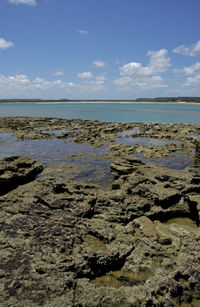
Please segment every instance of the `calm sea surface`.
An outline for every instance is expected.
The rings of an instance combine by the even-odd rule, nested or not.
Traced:
[[[15,137],[10,133],[0,133],[0,159],[7,156],[18,155],[27,155],[32,157],[44,165],[45,169],[41,175],[53,176],[65,178],[73,181],[87,183],[96,183],[103,187],[107,188],[112,181],[113,177],[110,171],[110,165],[111,161],[102,157],[102,153],[109,152],[108,145],[105,143],[101,148],[94,148],[88,144],[66,143],[66,140],[54,138],[49,140],[37,140],[33,139],[17,141]],[[149,104],[145,103],[135,104],[85,104],[51,104],[6,103],[0,105],[0,117],[15,116],[48,117],[54,117],[70,119],[84,119],[119,122],[142,122],[146,123],[150,122],[169,123],[187,123],[200,124],[200,105],[194,105],[178,104],[174,105],[168,104]],[[147,159],[141,154],[134,154],[145,162],[152,162],[158,164],[156,165],[177,169],[181,169],[194,164],[193,157],[188,156],[182,152],[174,152],[168,157]],[[126,131],[119,134],[120,138],[116,140],[115,144],[122,144],[127,145],[140,144],[148,146],[163,146],[169,143],[178,142],[173,140],[168,141],[156,140],[147,137],[143,138],[137,137],[125,137],[129,133]],[[135,128],[129,132],[137,133],[139,128]],[[76,159],[70,157],[75,155],[77,155]]]
[[[0,117],[15,116],[47,117],[54,117],[70,119],[83,119],[118,122],[140,122],[147,123],[151,122],[168,123],[185,123],[200,124],[200,105],[176,104],[150,104],[146,103],[130,104],[111,104],[107,103],[97,104],[86,103],[82,104],[52,104],[48,103],[42,104],[32,103],[6,103],[4,104],[0,104]]]

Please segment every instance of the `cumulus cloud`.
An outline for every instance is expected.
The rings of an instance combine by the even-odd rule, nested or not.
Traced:
[[[9,0],[9,3],[18,4],[24,4],[33,6],[37,5],[36,0]]]
[[[146,90],[157,88],[168,87],[164,83],[163,78],[158,74],[165,72],[171,66],[169,57],[167,57],[167,49],[161,49],[157,51],[147,51],[147,55],[149,58],[149,62],[147,66],[142,66],[142,64],[137,62],[131,62],[121,67],[120,68],[120,75],[124,77],[113,81],[113,83],[121,89],[125,90],[129,90],[135,87]]]
[[[166,49],[162,49],[158,51],[148,51],[146,55],[150,58],[149,63],[147,66],[142,66],[141,63],[133,62],[131,62],[121,67],[120,68],[120,75],[128,75],[134,77],[149,77],[154,75],[158,73],[161,73],[167,70],[170,66],[170,58],[165,55],[167,55],[167,51]]]
[[[0,75],[0,85],[1,95],[7,97],[9,97],[11,92],[13,97],[18,97],[16,96],[25,94],[28,95],[32,93],[37,93],[38,90],[43,91],[43,92],[50,89],[63,89],[67,90],[75,86],[75,84],[71,82],[64,82],[60,80],[50,81],[48,81],[42,78],[38,77],[32,80],[29,79],[28,76],[21,74],[16,74],[18,75],[8,76]]]
[[[28,87],[29,87],[31,83],[27,76],[22,74],[18,74],[14,76],[5,77],[7,76],[1,75],[0,76],[0,88],[3,89],[18,89],[23,90]]]
[[[105,67],[105,63],[103,61],[97,60],[92,62],[94,63],[93,64],[97,67]]]
[[[103,76],[98,76],[93,80],[85,80],[84,83],[78,84],[76,84],[78,90],[83,93],[89,93],[97,91],[103,91],[105,88],[105,82],[106,78]]]
[[[106,88],[106,77],[103,75],[99,75],[90,79],[81,79],[80,82],[68,82],[60,80],[60,79],[52,81],[39,76],[35,78],[31,78],[24,74],[19,74],[7,76],[0,73],[0,88],[1,98],[14,98],[18,97],[25,98],[29,97],[32,98],[38,97],[39,98],[49,98],[56,99],[62,97],[66,97],[74,99],[77,99],[84,96],[87,100],[88,97],[94,97],[94,95],[101,95]]]
[[[200,85],[200,74],[197,74],[197,75],[190,77],[189,76],[184,84],[186,86],[193,86]]]
[[[78,30],[79,33],[83,35],[87,35],[88,33],[88,31],[84,30]]]
[[[98,81],[105,81],[107,78],[105,76],[101,75],[99,76],[97,76],[96,79]]]
[[[193,57],[194,56],[200,55],[200,40],[198,41],[194,44],[187,47],[188,46],[182,45],[181,45],[177,47],[172,51],[175,53],[185,55]]]
[[[105,88],[105,81],[108,79],[103,75],[99,75],[95,77],[93,75],[91,72],[85,72],[77,74],[78,78],[82,79],[80,83],[76,83],[76,88],[79,92],[83,93],[87,93],[104,90]]]
[[[117,79],[113,81],[113,84],[120,88],[120,89],[125,90],[129,90],[133,85],[133,81],[131,77],[122,77],[124,78]]]
[[[93,78],[93,74],[90,72],[85,72],[81,73],[78,73],[77,77],[81,79],[88,79]]]
[[[127,91],[134,89],[139,89],[145,91],[147,91],[158,88],[165,88],[169,86],[163,83],[165,82],[161,76],[153,76],[150,78],[145,78],[135,79],[135,80],[130,77],[124,77],[113,81],[113,84],[118,87],[122,90]]]
[[[93,80],[88,79],[84,79],[79,83],[69,82],[65,82],[61,80],[57,80],[51,81],[39,77],[31,79],[26,75],[22,74],[18,74],[9,76],[1,75],[0,73],[0,87],[1,97],[9,98],[14,97],[12,98],[21,97],[52,97],[52,94],[62,96],[68,94],[66,95],[75,96],[80,95],[80,93],[87,94],[105,90],[105,83],[106,77],[101,75],[97,76],[98,77],[91,79]]]
[[[189,55],[189,48],[184,45],[181,45],[179,46],[174,49],[173,48],[173,52],[178,54]]]
[[[181,85],[186,86],[193,86],[200,85],[200,62],[196,62],[196,63],[190,66],[186,66],[181,69],[174,69],[174,73],[179,74],[180,74],[185,77],[185,80],[183,84]]]
[[[200,71],[200,62],[198,62],[190,66],[187,66],[182,69],[174,69],[174,72],[177,73],[185,73],[187,75],[192,75],[199,71]]]
[[[57,72],[51,74],[54,76],[61,76],[65,73],[61,71],[57,71]]]
[[[15,45],[11,42],[7,41],[3,38],[0,38],[0,49],[4,49],[4,50],[8,48],[12,47]]]

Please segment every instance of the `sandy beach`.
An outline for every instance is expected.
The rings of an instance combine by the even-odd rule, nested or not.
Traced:
[[[86,101],[82,100],[84,101],[60,101],[44,102],[34,102],[37,104],[159,104],[168,104],[177,105],[181,104],[194,105],[200,105],[200,103],[190,102],[183,102],[185,101],[175,102],[171,101],[167,102],[161,102],[143,101],[139,101],[141,102],[135,101],[100,101],[96,100],[92,101]]]

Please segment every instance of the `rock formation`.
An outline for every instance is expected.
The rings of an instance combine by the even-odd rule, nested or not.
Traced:
[[[13,306],[18,307],[57,306],[61,307],[76,306],[139,306],[199,306],[200,298],[200,165],[193,165],[182,170],[177,170],[161,167],[142,161],[123,149],[124,155],[119,155],[117,149],[108,154],[112,155],[111,171],[115,177],[107,191],[96,185],[72,182],[64,178],[37,176],[42,170],[42,166],[32,158],[22,156],[5,158],[0,161],[0,260],[0,303],[2,307]],[[109,129],[113,127],[111,123],[103,125]],[[22,125],[18,131],[22,138]],[[83,130],[86,140],[90,137]],[[27,132],[26,122],[23,130]],[[37,125],[34,121],[29,125]],[[9,124],[5,130],[11,129]],[[155,128],[152,124],[151,129]]]

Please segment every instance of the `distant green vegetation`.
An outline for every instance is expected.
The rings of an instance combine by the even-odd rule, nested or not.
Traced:
[[[62,99],[58,100],[52,99],[0,99],[0,103],[12,102],[15,103],[20,102],[27,103],[31,102],[29,103],[36,102],[52,102],[59,101],[57,102],[71,101],[68,99]]]
[[[25,103],[44,102],[90,102],[94,101],[101,102],[119,102],[123,101],[128,102],[140,102],[144,101],[149,102],[186,102],[190,103],[194,102],[196,103],[200,103],[200,97],[185,97],[179,96],[181,97],[165,97],[145,98],[141,98],[133,99],[126,100],[128,99],[122,100],[124,99],[116,100],[110,100],[92,99],[88,100],[78,99],[77,100],[65,99],[66,98],[55,100],[57,99],[0,99],[0,103]]]
[[[163,102],[193,102],[200,103],[200,97],[187,97],[182,96],[178,97],[163,97],[147,98],[139,98],[134,101],[142,101]]]

